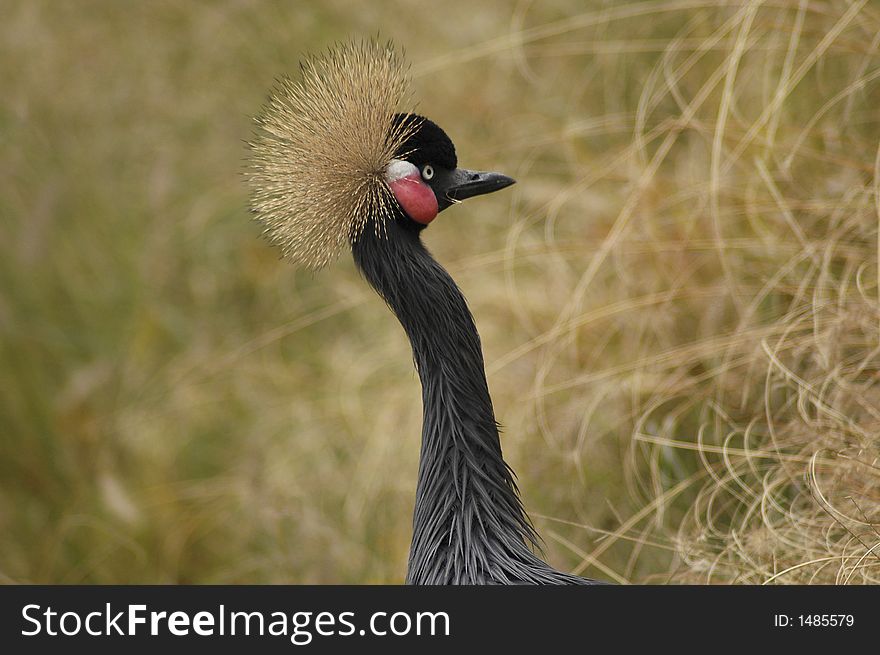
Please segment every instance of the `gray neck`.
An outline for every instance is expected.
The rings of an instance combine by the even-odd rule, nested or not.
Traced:
[[[532,554],[528,544],[536,544],[536,536],[523,509],[512,472],[503,460],[497,426],[486,380],[479,336],[463,295],[447,272],[432,258],[419,239],[418,230],[401,221],[389,223],[387,237],[376,237],[370,224],[353,247],[355,262],[367,280],[387,302],[408,335],[422,386],[423,410],[423,431],[407,582],[415,584],[518,582],[528,567],[550,568]]]

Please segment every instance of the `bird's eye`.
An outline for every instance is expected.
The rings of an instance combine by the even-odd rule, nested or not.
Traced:
[[[422,169],[421,174],[424,180],[429,180],[433,178],[434,174],[434,169],[430,164],[426,164]]]

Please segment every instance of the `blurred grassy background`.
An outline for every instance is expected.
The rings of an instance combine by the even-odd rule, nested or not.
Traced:
[[[452,2],[436,6],[410,2],[4,3],[0,37],[0,140],[0,575],[5,581],[54,583],[207,582],[385,583],[404,580],[420,433],[420,394],[405,335],[346,259],[317,276],[293,270],[262,239],[249,217],[242,170],[253,119],[277,75],[296,73],[300,56],[345,39],[379,34],[403,47],[412,63],[417,109],[442,125],[456,142],[462,165],[506,171],[520,182],[510,190],[449,211],[425,234],[429,246],[461,284],[481,330],[504,449],[554,566],[616,581],[874,581],[880,540],[877,252],[880,9],[866,1]]]

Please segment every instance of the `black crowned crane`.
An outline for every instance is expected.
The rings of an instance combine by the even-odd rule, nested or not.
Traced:
[[[252,208],[268,236],[292,262],[317,270],[332,261],[344,245],[350,245],[357,268],[395,313],[410,341],[422,387],[423,427],[407,583],[416,584],[585,584],[593,581],[556,571],[534,554],[539,540],[524,510],[511,469],[503,460],[498,428],[486,380],[480,339],[466,301],[455,282],[424,246],[419,235],[441,211],[465,199],[503,189],[515,182],[504,174],[460,169],[453,143],[442,129],[425,117],[399,111],[408,97],[405,65],[390,44],[365,43],[341,46],[302,65],[302,81],[281,80],[258,119],[248,177],[252,187]]]

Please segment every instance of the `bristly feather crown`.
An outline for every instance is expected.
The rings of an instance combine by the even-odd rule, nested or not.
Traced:
[[[392,44],[365,41],[339,45],[322,56],[311,57],[301,64],[301,80],[280,79],[256,120],[258,130],[249,145],[251,152],[247,175],[251,188],[251,207],[269,240],[280,247],[284,256],[296,264],[317,270],[333,261],[345,243],[358,239],[370,217],[375,219],[376,229],[380,231],[393,212],[395,201],[385,179],[385,169],[418,125],[412,121],[394,121],[394,116],[409,98],[408,68]]]

